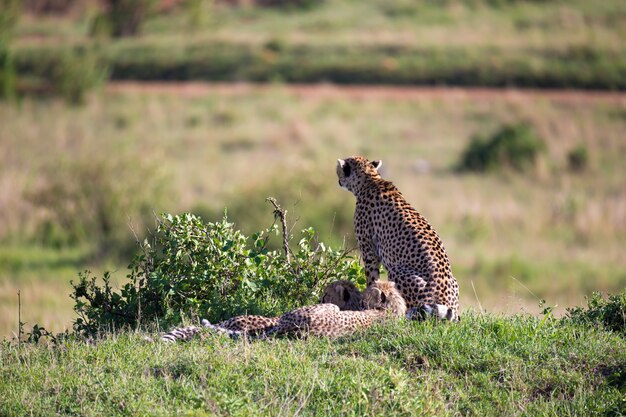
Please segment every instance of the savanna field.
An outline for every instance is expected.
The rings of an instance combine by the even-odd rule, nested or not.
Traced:
[[[285,8],[208,1],[150,2],[140,34],[109,38],[96,2],[76,2],[63,13],[44,13],[30,1],[0,43],[0,60],[7,44],[11,52],[0,81],[14,68],[13,92],[0,101],[0,338],[0,415],[623,415],[626,411],[626,342],[624,338],[626,270],[626,93],[625,5],[609,0],[594,5],[583,1],[376,1],[328,0]],[[397,321],[337,340],[318,339],[230,340],[222,336],[173,345],[147,342],[178,319],[190,324],[207,315],[246,312],[279,314],[298,305],[279,299],[290,291],[313,303],[325,278],[358,279],[359,267],[320,264],[296,284],[277,282],[274,290],[254,279],[275,269],[258,267],[283,246],[280,234],[254,235],[275,223],[270,196],[285,209],[296,261],[330,258],[345,249],[355,262],[359,255],[353,233],[354,196],[337,186],[336,159],[354,154],[382,160],[381,176],[392,181],[441,236],[460,286],[462,321],[457,324]],[[100,286],[107,270],[115,293],[144,272],[137,257],[156,236],[161,214],[190,212],[207,222],[229,221],[251,240],[244,282],[253,298],[236,300],[239,309],[204,305],[200,297],[152,322],[135,321],[129,329],[112,326],[85,341],[76,335],[76,284],[86,269]],[[520,167],[509,154],[484,171],[461,169],[467,150],[510,127],[524,125],[539,144],[533,161]],[[172,249],[173,271],[183,271],[192,255]],[[53,335],[33,343],[40,325]],[[18,321],[22,322],[22,343],[17,344]],[[589,296],[599,290],[609,302]],[[188,236],[167,241],[181,246]]]

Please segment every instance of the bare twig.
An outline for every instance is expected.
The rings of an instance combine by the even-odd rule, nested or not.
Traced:
[[[291,263],[291,259],[289,247],[288,242],[288,237],[289,233],[287,230],[287,226],[286,217],[287,211],[282,208],[277,204],[276,199],[272,198],[273,197],[269,197],[265,200],[269,202],[275,207],[274,214],[275,218],[279,217],[281,221],[282,230],[283,238],[283,248],[287,259],[287,263]]]

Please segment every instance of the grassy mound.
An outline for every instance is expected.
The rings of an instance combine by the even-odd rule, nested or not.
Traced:
[[[6,342],[1,345],[1,386],[0,407],[7,416],[28,414],[149,415],[274,415],[278,414],[331,415],[617,415],[626,411],[623,391],[626,387],[626,341],[618,334],[571,322],[522,316],[504,317],[467,313],[460,324],[397,322],[371,329],[367,332],[334,341],[316,338],[301,340],[280,339],[248,343],[217,337],[174,346],[143,341],[136,333],[108,337],[93,346],[76,342],[67,342],[58,347],[15,346]]]

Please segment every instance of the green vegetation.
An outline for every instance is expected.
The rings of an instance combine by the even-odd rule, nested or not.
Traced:
[[[144,242],[141,254],[134,257],[130,265],[129,282],[118,291],[111,288],[109,272],[105,273],[102,287],[88,273],[82,274],[80,281],[73,285],[74,290],[72,295],[79,318],[74,322],[74,329],[80,333],[93,335],[105,329],[137,328],[141,325],[151,327],[157,322],[161,328],[167,328],[180,323],[183,317],[203,317],[215,322],[241,314],[278,315],[302,306],[317,303],[325,286],[339,279],[361,280],[363,286],[365,277],[358,260],[348,257],[346,252],[336,251],[314,240],[315,232],[311,229],[306,229],[294,255],[267,250],[269,237],[277,230],[273,228],[254,234],[250,240],[224,218],[221,222],[205,224],[194,215],[184,214],[179,216],[163,215],[155,232],[156,241],[152,243]]]
[[[154,244],[143,243],[143,252],[131,261],[129,280],[117,293],[111,286],[108,271],[102,286],[85,274],[74,287],[75,308],[80,317],[74,322],[74,331],[56,335],[36,324],[21,340],[0,343],[0,406],[5,415],[44,414],[132,415],[137,414],[180,415],[273,415],[279,413],[311,415],[418,415],[427,414],[448,415],[620,415],[626,412],[626,339],[622,338],[626,321],[626,291],[605,301],[598,293],[589,300],[588,309],[570,309],[566,318],[554,319],[552,307],[543,308],[543,318],[521,315],[504,317],[465,310],[461,323],[395,320],[335,341],[327,338],[248,340],[233,341],[221,335],[173,345],[152,341],[182,317],[201,314],[215,320],[241,313],[275,314],[314,302],[322,285],[339,278],[363,279],[363,272],[357,261],[314,241],[312,230],[307,231],[292,259],[266,248],[274,227],[248,239],[225,220],[206,224],[190,213],[179,216],[164,215],[156,229]]]
[[[583,172],[589,168],[589,159],[590,159],[588,150],[585,146],[579,145],[574,148],[567,154],[568,164],[570,170],[576,172]]]
[[[131,87],[106,89],[79,108],[53,99],[40,102],[25,98],[18,106],[0,102],[0,200],[4,206],[0,214],[0,336],[17,332],[17,289],[22,292],[22,319],[29,329],[35,322],[56,333],[70,326],[74,317],[69,280],[77,280],[77,271],[89,269],[99,278],[109,269],[114,291],[126,284],[127,264],[137,247],[132,228],[141,242],[154,227],[154,213],[194,212],[207,221],[220,221],[227,206],[229,221],[248,236],[273,224],[272,208],[264,199],[274,196],[288,212],[289,228],[294,234],[311,225],[320,240],[336,247],[355,248],[352,221],[354,198],[337,186],[334,169],[337,157],[361,154],[384,161],[383,176],[392,180],[441,235],[461,286],[462,305],[500,312],[537,312],[538,299],[546,299],[560,315],[595,291],[615,293],[626,287],[624,195],[623,140],[626,129],[626,104],[613,96],[529,94],[495,95],[486,101],[481,95],[429,92],[403,95],[340,89],[294,90],[278,85],[264,88],[240,86],[236,88],[195,86],[178,94],[160,90],[137,92]],[[533,175],[517,175],[514,171],[496,175],[459,174],[452,169],[473,136],[489,134],[523,119],[547,144]],[[571,172],[567,155],[576,146],[586,146],[591,159],[587,172]],[[280,239],[271,239],[267,249],[280,249]]]
[[[622,93],[459,90],[284,86],[284,82],[315,82],[626,89],[626,1],[444,0],[338,0],[310,1],[111,0],[106,10],[87,0],[0,0],[0,96],[11,99],[0,103],[0,338],[0,415],[46,415],[625,415],[626,382],[626,258],[626,170],[626,104]],[[335,159],[356,154],[384,160],[382,175],[391,180],[441,234],[461,288],[462,323],[394,321],[342,339],[233,341],[220,336],[173,346],[146,341],[171,325],[204,317],[215,320],[241,313],[277,314],[315,301],[326,282],[335,279],[363,280],[357,259],[346,256],[355,246],[352,223],[353,197],[336,187]],[[190,85],[180,88],[165,85],[101,84],[109,77],[119,80],[272,81],[271,85]],[[287,263],[266,197],[276,197],[288,212],[292,260]],[[487,169],[511,166],[492,175],[454,169],[467,151]],[[154,216],[162,212],[195,214]]]
[[[608,329],[626,334],[626,290],[616,295],[611,295],[606,299],[598,292],[594,292],[588,300],[586,308],[576,307],[568,309],[568,316],[571,321],[603,326]]]
[[[16,65],[21,75],[45,79],[45,68],[60,59],[63,44],[70,43],[81,48],[93,48],[108,68],[113,79],[255,81],[418,84],[478,86],[516,86],[565,88],[626,89],[626,48],[621,40],[625,37],[623,18],[626,14],[626,6],[621,0],[605,0],[600,7],[592,7],[584,0],[539,2],[535,1],[380,1],[330,0],[316,3],[314,7],[234,7],[218,2],[205,12],[210,18],[198,20],[198,5],[191,3],[185,7],[154,13],[145,12],[147,1],[131,2],[125,0],[108,9],[110,14],[130,6],[144,11],[121,13],[105,21],[121,22],[119,30],[110,29],[116,34],[132,34],[142,26],[142,36],[108,40],[89,35],[109,31],[110,24],[99,18],[92,22],[93,12],[75,13],[73,17],[26,20],[17,27]]]
[[[563,51],[551,50],[542,51],[534,67],[528,65],[534,51],[507,51],[489,46],[470,49],[452,46],[443,50],[439,47],[372,45],[310,44],[281,42],[279,51],[274,50],[274,41],[263,44],[205,40],[177,45],[167,43],[154,45],[151,41],[140,40],[101,48],[102,59],[111,70],[111,78],[115,80],[171,80],[247,81],[256,82],[279,81],[299,83],[326,82],[345,84],[412,84],[501,87],[506,86],[562,88],[625,89],[626,54],[616,56],[614,52],[581,47]],[[17,51],[16,64],[22,74],[41,74],[40,69],[57,60],[60,53],[55,47],[22,47]]]
[[[521,172],[535,167],[538,156],[545,151],[545,143],[537,137],[531,126],[524,124],[517,124],[504,126],[490,136],[485,138],[478,136],[473,137],[462,155],[457,168],[463,171],[476,171],[480,172],[500,170],[506,168],[511,168]]]
[[[320,338],[301,340],[280,339],[252,342],[234,341],[218,336],[206,340],[174,345],[145,342],[138,333],[110,335],[92,345],[81,342],[66,341],[57,346],[16,345],[7,341],[0,345],[0,407],[8,417],[27,414],[134,415],[355,415],[508,415],[620,415],[626,412],[624,399],[626,358],[626,340],[618,334],[545,316],[541,319],[522,315],[506,317],[466,312],[461,323],[451,325],[434,322],[394,322],[336,341]]]

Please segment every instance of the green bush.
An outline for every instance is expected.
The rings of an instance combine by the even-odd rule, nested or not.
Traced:
[[[93,334],[103,330],[152,326],[157,322],[163,327],[179,323],[182,318],[200,316],[214,322],[243,313],[276,315],[301,306],[318,302],[322,290],[330,282],[340,279],[356,280],[364,276],[359,262],[344,251],[337,251],[316,241],[314,229],[306,229],[289,263],[283,251],[267,249],[269,238],[277,232],[275,226],[246,238],[224,215],[222,222],[206,223],[192,213],[175,216],[165,214],[159,221],[151,244],[146,241],[142,244],[143,253],[134,257],[129,266],[128,282],[117,292],[111,286],[109,273],[104,274],[102,287],[88,272],[80,274],[80,280],[73,284],[72,297],[75,301],[75,310],[79,316],[74,323],[74,330],[84,334]]]
[[[475,171],[482,172],[498,170],[505,168],[511,168],[518,171],[523,171],[535,165],[538,156],[545,151],[545,143],[537,136],[529,125],[520,123],[520,124],[507,125],[501,128],[489,137],[474,136],[463,153],[458,164],[458,169],[462,171]]]
[[[592,293],[591,297],[587,298],[587,308],[579,307],[571,308],[567,310],[567,319],[575,322],[589,324],[596,326],[599,325],[611,330],[623,333],[626,337],[626,289],[620,293],[615,295],[609,295],[607,299],[603,298],[601,293],[597,292]]]
[[[568,167],[570,171],[575,172],[581,172],[585,171],[588,167],[589,163],[589,156],[588,149],[584,145],[580,145],[569,151],[567,155]]]

